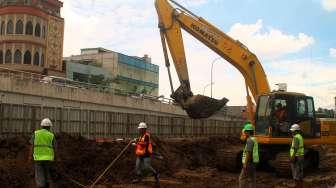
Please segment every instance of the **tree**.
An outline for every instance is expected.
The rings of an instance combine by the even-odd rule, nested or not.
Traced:
[[[113,79],[109,78],[106,77],[102,74],[98,75],[90,75],[89,79],[89,83],[93,84],[98,85],[98,88],[101,89],[105,90],[107,87],[107,90],[112,82],[112,80]]]
[[[143,94],[148,94],[147,89],[144,87],[141,92]]]
[[[318,108],[317,113],[322,114],[326,117],[328,118],[332,118],[335,117],[335,110],[332,109]]]
[[[98,85],[102,85],[105,79],[105,76],[101,74],[99,75],[90,75],[89,79],[89,83]]]

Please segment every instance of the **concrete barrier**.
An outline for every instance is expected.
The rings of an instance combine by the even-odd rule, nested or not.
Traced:
[[[233,134],[239,134],[243,121],[240,117],[227,116],[220,112],[210,118],[198,120],[190,119],[182,109],[176,105],[163,103],[157,100],[145,99],[94,91],[93,90],[58,86],[59,85],[41,83],[39,79],[8,73],[0,72],[0,135],[7,136],[18,134],[30,134],[39,127],[40,120],[45,117],[51,118],[55,125],[54,132],[66,132],[70,134],[81,135],[90,138],[132,137],[137,135],[137,124],[141,121],[145,121],[150,125],[150,129],[155,135],[170,137],[192,137],[218,135]]]

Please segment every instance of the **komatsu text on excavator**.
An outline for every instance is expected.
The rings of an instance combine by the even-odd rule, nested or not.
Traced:
[[[287,172],[289,167],[288,156],[288,150],[291,137],[289,133],[289,126],[297,122],[302,129],[303,135],[305,139],[305,154],[306,166],[312,166],[317,167],[319,163],[319,145],[324,144],[336,144],[336,119],[317,119],[315,115],[315,108],[313,98],[301,93],[289,92],[282,90],[271,92],[269,84],[266,75],[261,64],[256,56],[248,48],[238,41],[233,39],[223,32],[202,18],[197,16],[173,0],[156,0],[155,4],[158,15],[161,40],[166,64],[168,71],[173,99],[183,107],[191,118],[207,118],[224,106],[229,101],[225,98],[218,100],[209,97],[198,95],[193,95],[191,90],[181,30],[182,28],[215,52],[240,71],[245,80],[247,99],[247,109],[249,118],[256,128],[256,137],[260,145],[260,151],[261,161],[269,162],[275,169],[278,173]],[[242,150],[232,146],[232,149],[218,150],[218,165],[230,169],[240,168],[240,158]],[[171,79],[169,66],[168,49],[169,49],[181,85],[174,91]]]

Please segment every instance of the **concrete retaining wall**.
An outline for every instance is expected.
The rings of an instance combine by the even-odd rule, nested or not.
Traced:
[[[209,119],[197,120],[184,117],[160,116],[156,115],[136,114],[117,112],[99,111],[79,109],[54,107],[45,107],[23,104],[6,104],[2,103],[0,106],[0,137],[9,137],[14,135],[23,134],[31,135],[39,127],[41,119],[48,116],[53,122],[53,131],[57,133],[63,132],[75,135],[80,135],[89,138],[132,138],[137,136],[137,127],[139,122],[144,121],[148,124],[150,131],[157,136],[170,137],[193,137],[216,136],[232,134],[237,135],[241,132],[242,120],[211,120]]]
[[[10,104],[25,104],[42,106],[63,107],[80,109],[105,111],[129,113],[135,113],[152,115],[175,116],[187,117],[186,113],[177,105],[167,104],[161,102],[157,100],[153,100],[126,96],[109,93],[100,92],[93,90],[60,86],[53,84],[49,84],[43,83],[38,80],[12,74],[0,72],[0,102]],[[211,117],[211,119],[224,120],[232,119],[233,117],[226,116],[223,112],[220,112]]]
[[[108,93],[99,92],[87,89],[73,88],[43,83],[39,80],[5,73],[0,73],[0,136],[9,136],[17,134],[32,134],[35,129],[37,129],[42,118],[48,117],[54,122],[54,132],[64,132],[77,135],[81,135],[90,138],[133,137],[137,135],[137,124],[141,121],[146,121],[150,127],[151,132],[158,136],[173,137],[194,137],[233,134],[239,134],[241,127],[243,123],[241,118],[230,116],[226,116],[219,113],[208,119],[196,120],[188,118],[185,112],[178,106],[171,104],[166,104],[156,100],[136,98]]]

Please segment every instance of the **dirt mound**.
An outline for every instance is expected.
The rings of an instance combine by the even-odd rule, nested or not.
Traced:
[[[155,141],[157,149],[166,159],[169,164],[165,166],[170,170],[171,174],[175,173],[177,169],[194,169],[202,166],[215,167],[216,165],[216,150],[220,148],[224,148],[229,145],[239,143],[240,141],[238,138],[229,136],[224,136],[220,137],[214,137],[195,139],[171,139],[163,141],[155,137],[153,137],[154,142]]]
[[[56,165],[54,169],[55,173],[54,180],[61,187],[73,187],[72,183],[69,185],[69,178],[73,179],[80,182],[85,185],[90,185],[95,179],[111,162],[127,144],[126,142],[100,143],[93,141],[87,140],[81,137],[73,137],[66,135],[61,135],[57,137],[58,148],[56,156]],[[129,177],[132,172],[134,160],[132,147],[128,149],[125,153],[115,165],[109,174],[107,174],[107,181],[112,181],[117,183],[123,181],[130,179]]]
[[[86,185],[90,185],[122,150],[127,145],[128,141],[117,141],[106,143],[98,143],[92,140],[88,140],[82,137],[75,137],[64,134],[56,135],[57,144],[56,157],[56,161],[52,167],[52,178],[57,187],[77,187],[73,182],[76,181]],[[158,169],[163,177],[171,176],[175,173],[177,169],[195,169],[201,166],[215,166],[215,151],[217,147],[221,147],[232,142],[236,142],[240,140],[229,137],[216,137],[205,139],[176,139],[162,140],[153,136],[154,148],[155,152],[160,153],[164,158],[164,160],[153,160],[153,164],[154,168]],[[23,138],[19,137],[0,141],[0,181],[7,187],[27,187],[28,182],[31,182],[33,178],[33,163],[27,163],[29,144],[29,138]],[[115,184],[129,183],[133,177],[135,161],[134,151],[134,147],[129,147],[124,154],[108,173],[103,178],[99,183],[106,184],[112,183]]]
[[[166,183],[164,187],[190,187],[194,188],[205,187],[210,187],[217,188],[226,185],[229,187],[237,187],[237,179],[240,174],[220,171],[216,170],[215,165],[216,150],[241,142],[238,138],[229,137],[214,137],[199,139],[161,139],[153,137],[155,152],[163,156],[164,160],[153,159],[153,167],[160,171],[163,183]],[[84,185],[90,185],[122,150],[127,145],[128,141],[115,141],[107,143],[99,143],[79,137],[75,137],[64,134],[56,135],[57,142],[56,161],[52,167],[52,176],[54,187],[70,188],[79,187],[74,181],[79,182]],[[25,137],[18,137],[16,138],[0,140],[0,180],[2,187],[10,188],[23,187],[33,187],[34,173],[33,162],[27,162],[29,145],[29,138]],[[131,146],[98,184],[108,187],[132,187],[131,183],[134,173],[135,158],[133,148]],[[336,146],[325,146],[324,149],[327,154],[321,161],[321,168],[316,172],[307,173],[305,179],[305,184],[308,187],[321,187],[334,186],[336,183],[336,170],[335,166],[336,160]],[[289,179],[285,179],[277,178],[273,173],[261,172],[257,172],[257,181],[258,187],[293,187],[293,182]],[[154,184],[152,179],[140,185],[146,187],[150,187]]]
[[[5,160],[12,159],[23,159],[21,160],[27,159],[27,155],[28,149],[27,145],[29,144],[29,138],[27,137],[17,137],[13,138],[5,139],[0,140],[0,159],[7,159]]]
[[[25,187],[29,183],[33,176],[33,170],[32,163],[28,164],[28,149],[29,139],[26,137],[19,137],[15,138],[5,139],[0,140],[0,181],[2,187]]]
[[[22,161],[14,160],[1,160],[0,163],[0,177],[1,187],[7,187],[5,188],[15,187],[19,188],[20,187],[24,187],[30,184],[33,175],[31,165],[27,165],[26,162]]]

